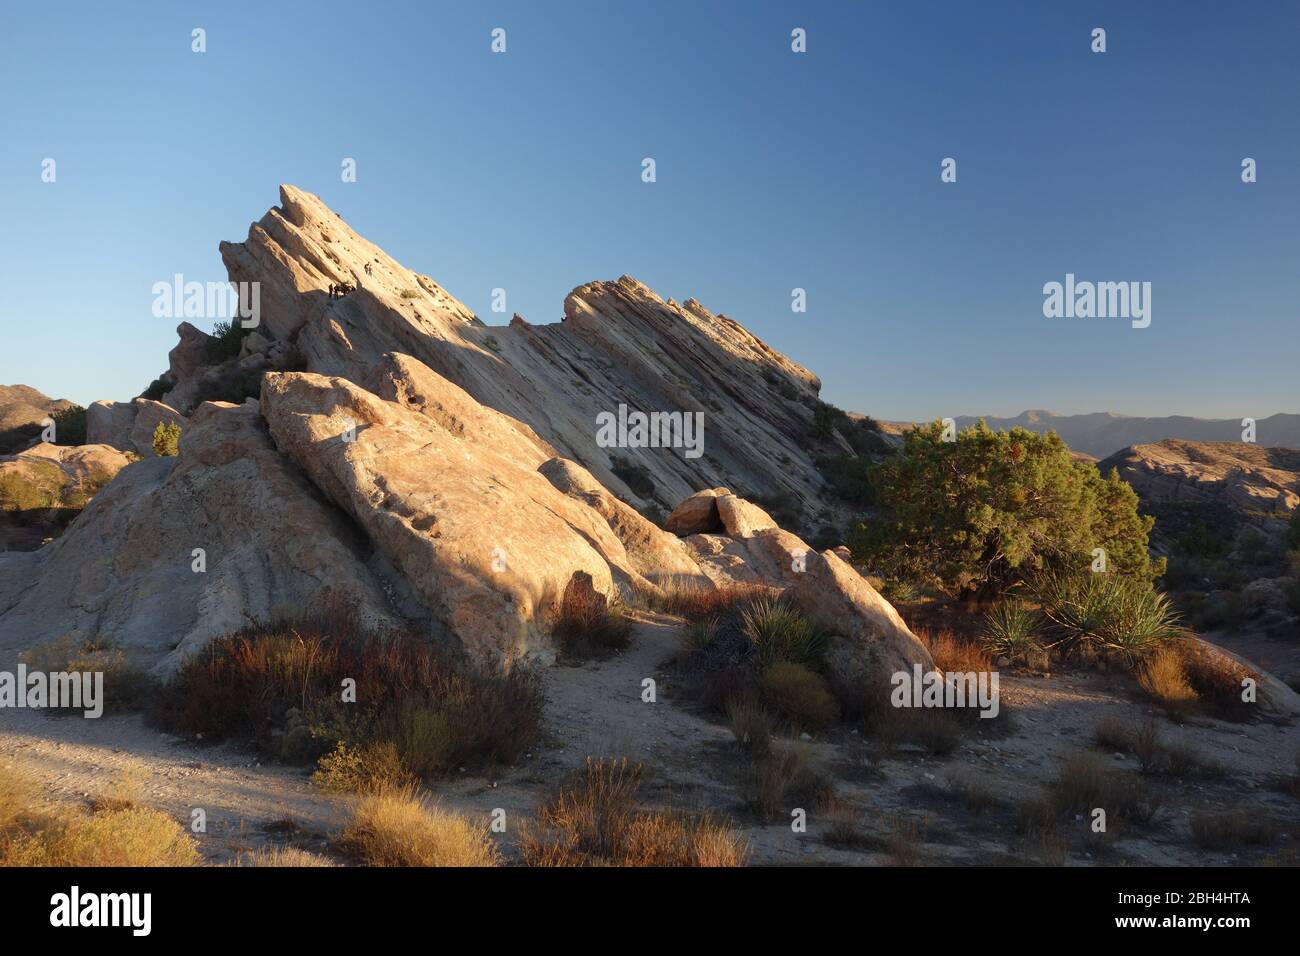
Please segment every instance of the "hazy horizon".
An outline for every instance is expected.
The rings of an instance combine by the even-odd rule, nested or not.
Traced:
[[[825,401],[890,422],[968,416],[1014,417],[1026,410],[1228,419],[1300,412],[1293,347],[1300,299],[1300,185],[1290,173],[1300,149],[1293,113],[1300,73],[1293,51],[1300,6],[1096,3],[1084,11],[1010,4],[820,5],[811,11],[777,3],[636,7],[506,4],[466,11],[395,3],[383,15],[328,1],[311,18],[247,2],[201,11],[143,2],[130,24],[109,7],[66,12],[32,5],[0,13],[0,92],[9,131],[0,147],[4,296],[0,380],[78,402],[133,397],[165,368],[177,321],[151,315],[152,285],[179,273],[198,282],[225,279],[217,243],[242,240],[288,182],[319,195],[360,233],[412,269],[430,275],[490,324],[557,321],[569,289],[630,273],[660,294],[726,314],[822,378]],[[1135,329],[1126,318],[1045,318],[1043,286],[1070,274],[1088,282],[1151,282],[1151,326]],[[1107,52],[1090,51],[1092,28],[1107,29]],[[940,162],[957,159],[957,182],[940,182]],[[1258,182],[1241,182],[1242,158],[1258,162]],[[206,29],[207,53],[191,52],[192,28]],[[492,54],[490,32],[507,30],[507,52]],[[793,28],[807,30],[807,53],[791,52]],[[490,311],[493,288],[508,290],[505,313]],[[791,312],[792,289],[806,289],[807,312]],[[357,182],[341,181],[340,162],[356,159]],[[642,158],[655,158],[657,181],[642,182]],[[57,160],[57,182],[41,182],[44,159]]]

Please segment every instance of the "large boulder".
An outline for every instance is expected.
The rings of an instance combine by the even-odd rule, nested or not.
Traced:
[[[87,408],[87,443],[104,444],[145,457],[151,457],[155,454],[152,443],[154,432],[159,423],[174,423],[184,429],[188,422],[187,417],[168,405],[161,402],[139,397],[130,402],[96,401]]]
[[[713,488],[697,492],[684,499],[674,508],[665,521],[665,529],[677,535],[684,537],[697,534],[708,534],[722,532],[723,526],[718,507],[718,499],[722,496],[731,494],[726,488]]]
[[[778,528],[777,523],[761,508],[742,498],[733,494],[725,494],[717,497],[717,509],[719,517],[727,534],[735,538],[749,538],[759,532]]]
[[[380,388],[399,400],[389,401],[342,378],[305,373],[268,373],[263,380],[261,407],[277,446],[366,531],[371,540],[406,577],[421,602],[457,636],[476,662],[507,669],[523,661],[555,659],[548,633],[566,586],[576,571],[586,572],[599,592],[612,596],[615,586],[650,588],[605,518],[592,507],[561,492],[537,470],[541,448],[505,416],[477,404],[464,390],[405,356],[385,359],[388,384]]]
[[[887,687],[892,675],[899,672],[911,673],[917,663],[927,672],[935,667],[929,652],[910,630],[895,609],[854,569],[829,551],[807,555],[804,570],[787,593],[815,625],[829,634],[824,660],[834,679],[844,685],[873,690]]]
[[[366,540],[274,448],[255,405],[239,407],[200,406],[193,425],[182,434],[179,457],[154,458],[126,466],[105,489],[101,490],[61,537],[36,552],[0,556],[0,650],[23,649],[65,635],[120,647],[132,661],[163,674],[214,637],[309,610],[328,600],[353,607],[362,621],[377,626],[397,626],[392,601],[403,598],[403,583],[397,575],[382,576],[383,562],[372,560]]]
[[[130,445],[129,436],[136,412],[133,403],[108,400],[100,400],[91,403],[87,408],[86,423],[86,440],[88,444],[99,444],[108,445],[123,450],[133,450]]]

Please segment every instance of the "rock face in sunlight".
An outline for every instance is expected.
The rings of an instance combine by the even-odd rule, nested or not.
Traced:
[[[295,344],[305,370],[344,377],[365,386],[374,363],[385,353],[409,354],[466,391],[479,402],[530,426],[562,456],[581,463],[605,486],[640,507],[653,505],[666,510],[697,489],[725,484],[758,494],[789,496],[810,515],[820,508],[822,481],[812,461],[813,410],[820,384],[816,376],[763,343],[737,323],[689,298],[683,303],[663,299],[631,277],[582,285],[565,298],[563,322],[533,325],[516,316],[507,327],[489,327],[431,278],[411,271],[358,234],[315,196],[283,185],[280,205],[252,226],[245,242],[220,245],[231,282],[260,282],[264,335]],[[654,447],[604,447],[597,441],[597,415],[618,413],[621,404],[630,412],[703,413],[704,439],[698,457]],[[341,298],[330,297],[331,285],[356,287]],[[843,443],[831,435],[829,448]]]
[[[152,458],[128,465],[95,497],[63,536],[35,553],[0,555],[0,627],[6,647],[26,648],[65,635],[120,647],[134,662],[164,672],[212,638],[337,598],[356,608],[363,619],[379,624],[393,622],[393,602],[385,591],[392,587],[368,562],[369,545],[275,449],[255,405],[235,407],[206,404],[196,410],[175,458]]]

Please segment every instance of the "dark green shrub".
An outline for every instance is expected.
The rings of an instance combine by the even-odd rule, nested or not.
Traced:
[[[1056,434],[1039,435],[1021,428],[995,432],[982,423],[958,433],[954,442],[943,441],[943,425],[937,422],[908,431],[901,451],[885,459],[872,473],[883,512],[878,519],[853,529],[848,542],[856,558],[893,577],[935,581],[948,589],[1001,590],[1042,570],[1089,569],[1095,548],[1104,548],[1109,571],[1150,580],[1164,571],[1164,561],[1152,562],[1148,554],[1148,535],[1154,519],[1138,514],[1136,493],[1113,472],[1104,479],[1091,464],[1076,461]]]

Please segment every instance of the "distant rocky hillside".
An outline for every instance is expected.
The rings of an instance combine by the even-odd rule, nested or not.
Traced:
[[[1236,629],[1246,624],[1288,641],[1300,636],[1300,565],[1290,539],[1290,519],[1300,504],[1300,451],[1236,442],[1198,442],[1171,440],[1129,447],[1097,464],[1105,472],[1115,467],[1140,495],[1142,511],[1157,518],[1151,537],[1153,549],[1170,558],[1164,585],[1175,593],[1190,622],[1203,629]]]
[[[1183,416],[1155,417],[1131,417],[1109,413],[1062,415],[1040,410],[1029,410],[1011,418],[984,417],[987,424],[993,429],[1007,429],[1018,426],[1040,433],[1055,431],[1071,449],[1099,458],[1110,456],[1130,446],[1173,440],[1196,442],[1240,442],[1242,435],[1241,419],[1205,419]],[[1259,445],[1270,447],[1300,448],[1300,414],[1275,414],[1256,421],[1256,440]],[[978,416],[960,416],[955,419],[959,428],[965,428],[979,421]]]
[[[1129,447],[1099,462],[1098,466],[1104,473],[1115,467],[1146,502],[1161,503],[1225,504],[1245,513],[1288,513],[1300,505],[1300,451],[1238,442],[1208,442],[1168,440]]]
[[[25,385],[0,386],[0,455],[13,453],[27,447],[38,436],[41,429],[40,422],[60,411],[75,407],[74,403],[60,399],[52,399],[35,389]]]

